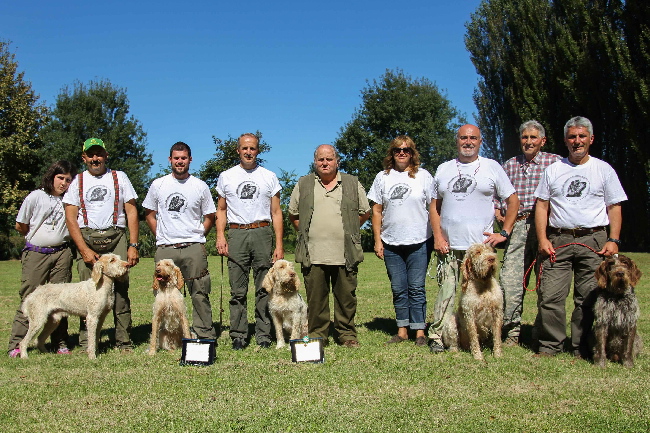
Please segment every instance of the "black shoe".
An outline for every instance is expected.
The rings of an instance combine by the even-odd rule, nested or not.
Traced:
[[[445,352],[445,349],[440,340],[431,339],[428,344],[431,352],[434,353],[440,353]]]
[[[271,347],[271,342],[269,341],[263,341],[259,343],[258,346],[263,349],[267,349]]]
[[[235,350],[241,350],[245,349],[247,345],[245,340],[242,338],[236,338],[232,340],[232,349]]]

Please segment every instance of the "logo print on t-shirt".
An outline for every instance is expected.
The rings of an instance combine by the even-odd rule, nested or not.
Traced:
[[[563,188],[563,194],[568,200],[573,201],[578,201],[582,199],[589,194],[589,182],[587,178],[582,176],[573,176],[564,183]]]
[[[448,185],[448,190],[457,198],[463,198],[471,194],[475,190],[476,186],[476,181],[473,177],[466,175],[459,175],[451,179]]]
[[[388,195],[390,201],[397,202],[401,202],[409,197],[412,191],[410,186],[406,184],[400,183],[402,184],[397,184],[392,186],[389,191]]]
[[[64,216],[63,212],[60,210],[53,210],[51,214],[47,217],[43,224],[47,226],[51,226],[53,228],[55,227],[63,220]]]
[[[86,202],[97,202],[102,203],[106,201],[108,194],[108,190],[106,186],[102,185],[98,185],[89,189],[86,194]]]
[[[180,218],[180,214],[184,212],[186,208],[187,199],[183,195],[179,193],[175,193],[167,197],[166,204],[166,208],[169,212],[170,217],[175,219]]]
[[[240,184],[237,189],[237,196],[239,197],[243,204],[248,205],[254,203],[257,199],[259,195],[259,189],[257,185],[253,182],[249,181],[245,181]]]

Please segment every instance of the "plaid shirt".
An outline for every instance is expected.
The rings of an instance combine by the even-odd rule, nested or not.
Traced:
[[[512,183],[520,201],[518,215],[532,211],[535,201],[534,193],[545,169],[554,162],[561,160],[561,156],[554,154],[541,151],[528,163],[524,155],[520,154],[506,161],[502,166]],[[495,207],[502,210],[503,213],[507,207],[502,197],[501,200],[495,200]]]

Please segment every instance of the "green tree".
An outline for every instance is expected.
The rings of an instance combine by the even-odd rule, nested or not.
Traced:
[[[630,200],[623,205],[624,217],[623,233],[624,249],[648,249],[650,208],[649,155],[640,125],[646,124],[650,114],[650,30],[650,5],[644,0],[484,0],[467,24],[466,45],[480,78],[475,94],[475,100],[479,113],[479,123],[491,154],[503,160],[520,152],[517,137],[517,127],[524,121],[534,118],[546,126],[548,139],[547,149],[565,155],[566,151],[563,141],[563,126],[569,118],[579,115],[589,118],[594,125],[596,141],[590,152],[611,164],[616,170]]]
[[[39,97],[33,91],[29,82],[24,81],[24,72],[18,72],[18,64],[15,60],[15,55],[9,51],[9,43],[0,41],[0,204],[0,232],[7,233],[14,224],[16,215],[24,197],[36,186],[35,177],[39,164],[41,142],[39,138],[39,131],[47,119],[47,107],[38,101]]]
[[[54,106],[50,122],[43,128],[42,137],[44,144],[44,155],[48,160],[67,159],[81,165],[81,146],[86,139],[96,137],[103,140],[109,154],[108,167],[126,172],[139,197],[145,197],[149,182],[149,170],[153,164],[151,154],[146,151],[146,135],[141,124],[134,116],[129,114],[130,106],[125,89],[115,86],[107,79],[84,84],[78,81],[71,86],[66,86],[62,88]]]
[[[548,96],[549,60],[547,56],[550,30],[550,3],[538,0],[494,0],[482,2],[467,26],[465,41],[472,61],[480,78],[473,98],[479,112],[477,122],[484,139],[482,150],[487,156],[503,161],[505,153],[511,155],[519,151],[518,127],[524,121],[535,118],[544,124],[549,121],[546,116]],[[550,136],[547,148],[554,147]]]
[[[409,135],[414,141],[421,155],[422,166],[433,172],[439,164],[455,156],[454,134],[457,128],[464,120],[458,111],[434,83],[425,78],[413,79],[399,70],[388,70],[379,79],[368,82],[366,87],[361,91],[362,103],[355,113],[352,120],[342,128],[334,145],[341,157],[341,170],[357,176],[364,187],[369,188],[376,174],[383,169],[382,162],[391,140],[399,135]]]
[[[281,207],[283,215],[283,226],[284,230],[283,241],[284,247],[286,252],[294,252],[297,235],[293,225],[289,219],[289,213],[288,211],[291,194],[298,180],[298,176],[294,171],[288,172],[280,168],[281,175],[279,177],[279,181],[282,187],[281,194]]]

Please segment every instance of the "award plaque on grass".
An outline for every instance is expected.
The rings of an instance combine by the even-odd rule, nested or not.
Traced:
[[[182,338],[182,356],[180,362],[181,366],[189,365],[202,366],[212,365],[216,357],[215,348],[215,339],[190,339]]]
[[[292,359],[293,362],[299,362],[324,363],[324,347],[322,338],[310,338],[307,336],[301,339],[290,340]]]

